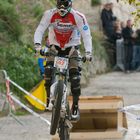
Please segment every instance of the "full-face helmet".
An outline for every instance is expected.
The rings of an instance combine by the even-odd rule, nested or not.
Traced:
[[[62,16],[63,17],[69,13],[71,9],[72,5],[72,0],[57,0],[57,5],[56,6],[61,17]]]

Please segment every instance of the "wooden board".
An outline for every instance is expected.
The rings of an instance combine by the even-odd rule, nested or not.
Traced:
[[[123,101],[122,97],[118,96],[94,96],[96,97],[92,96],[81,96],[79,102],[80,111],[81,110],[87,110],[102,109],[114,109],[123,107]],[[69,97],[69,100],[71,106],[72,104],[72,97]]]
[[[70,133],[70,140],[91,140],[96,139],[94,140],[101,139],[121,139],[123,137],[123,133],[121,132],[116,131],[118,130],[107,130],[109,131],[99,132],[80,132]],[[56,135],[52,137],[52,140],[59,140],[58,135]]]

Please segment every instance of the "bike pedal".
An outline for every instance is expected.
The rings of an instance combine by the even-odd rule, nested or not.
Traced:
[[[76,119],[78,118],[72,118],[71,116],[70,121],[73,123],[77,123],[80,119],[81,118]]]

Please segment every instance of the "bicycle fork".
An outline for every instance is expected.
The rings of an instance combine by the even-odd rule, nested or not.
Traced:
[[[68,90],[66,84],[64,84],[63,93],[62,102],[61,107],[60,118],[64,120],[65,123],[65,127],[68,127],[70,130],[73,126],[69,118],[69,112],[67,98],[67,94]]]

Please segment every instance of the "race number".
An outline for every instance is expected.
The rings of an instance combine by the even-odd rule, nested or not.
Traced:
[[[68,59],[63,57],[55,57],[54,62],[54,67],[62,69],[67,69],[68,67]]]

